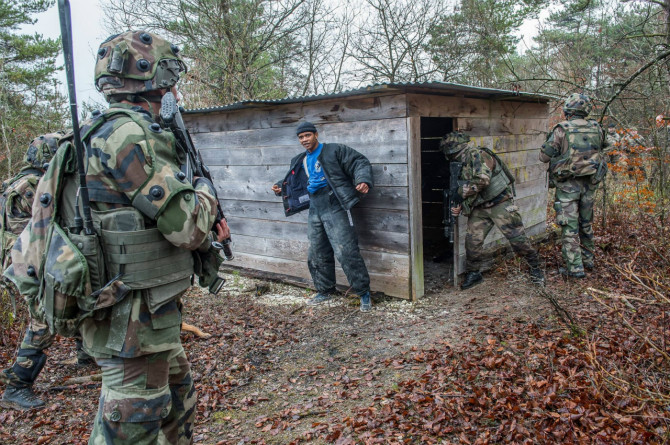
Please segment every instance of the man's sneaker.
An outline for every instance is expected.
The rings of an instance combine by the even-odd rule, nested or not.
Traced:
[[[581,279],[585,278],[586,274],[582,271],[571,272],[565,268],[561,267],[559,270],[560,274],[565,275],[563,276]]]
[[[543,272],[541,268],[537,267],[530,269],[529,274],[532,282],[537,285],[540,286],[544,286],[545,284],[545,277]]]
[[[333,298],[333,294],[317,293],[318,294],[309,300],[308,300],[306,304],[310,306],[315,306],[326,302],[331,300]]]
[[[369,291],[360,296],[360,311],[363,312],[367,312],[371,311],[371,298],[370,293]]]
[[[467,272],[464,282],[461,285],[461,290],[465,290],[475,286],[483,281],[483,277],[480,272]]]
[[[0,403],[5,407],[22,410],[29,410],[43,407],[45,403],[35,395],[31,387],[24,387],[20,388],[13,386],[7,386]]]
[[[593,270],[595,266],[594,267],[594,262],[583,262],[583,267],[588,270]]]

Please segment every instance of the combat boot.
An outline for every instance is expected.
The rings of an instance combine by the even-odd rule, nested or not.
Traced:
[[[565,268],[561,267],[560,266],[559,271],[563,276],[581,279],[585,278],[586,274],[582,271],[571,272]]]
[[[95,359],[86,352],[83,348],[82,340],[80,338],[76,338],[75,340],[77,359],[77,365],[82,367],[90,365],[95,364]]]
[[[43,407],[45,404],[42,400],[38,398],[30,386],[25,387],[7,386],[0,403],[3,407],[24,410],[29,410]]]
[[[464,282],[461,285],[461,290],[465,290],[475,286],[483,281],[483,277],[480,272],[471,272],[467,272]]]
[[[96,363],[94,358],[87,353],[82,349],[77,351],[77,365],[82,367],[86,366],[93,365]]]
[[[544,286],[545,284],[545,277],[543,272],[541,268],[539,267],[532,267],[529,272],[530,277],[532,282],[537,285],[540,286]]]

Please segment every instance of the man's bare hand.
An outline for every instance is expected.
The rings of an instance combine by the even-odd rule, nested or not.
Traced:
[[[224,219],[218,223],[214,226],[216,233],[216,241],[221,242],[226,239],[230,238],[230,230],[226,220]]]
[[[276,184],[274,184],[271,189],[276,195],[280,194],[281,192],[281,187],[280,187]]]
[[[453,207],[451,208],[451,212],[453,216],[459,216],[462,210],[462,205],[458,205],[457,207]]]
[[[361,183],[356,186],[356,190],[364,194],[367,194],[369,190],[369,187],[367,183]]]

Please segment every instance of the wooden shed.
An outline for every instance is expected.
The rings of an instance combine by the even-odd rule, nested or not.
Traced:
[[[359,236],[359,244],[370,273],[372,290],[396,297],[415,299],[424,295],[424,262],[432,261],[433,255],[442,253],[449,260],[439,266],[449,268],[451,277],[463,273],[464,264],[465,218],[459,218],[458,241],[450,245],[443,235],[441,190],[448,182],[448,164],[438,149],[440,137],[455,129],[463,130],[499,154],[516,176],[516,202],[520,207],[529,235],[545,231],[547,188],[546,165],[539,163],[538,152],[548,129],[548,97],[531,94],[437,82],[403,84],[381,84],[340,93],[269,101],[247,101],[219,107],[186,111],[184,118],[196,146],[211,169],[223,208],[231,228],[235,258],[227,267],[262,276],[277,278],[312,286],[307,264],[307,212],[285,218],[281,201],[269,188],[286,174],[290,159],[303,150],[296,139],[295,128],[298,122],[307,120],[317,125],[320,142],[336,142],[349,145],[368,157],[374,167],[375,187],[352,212]],[[495,228],[486,240],[489,246],[501,241],[502,235]],[[338,266],[338,284],[347,285],[346,277]]]

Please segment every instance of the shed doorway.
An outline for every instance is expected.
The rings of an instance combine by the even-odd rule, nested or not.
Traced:
[[[445,236],[443,196],[443,189],[449,185],[449,163],[439,148],[440,141],[444,135],[452,131],[454,127],[454,119],[441,117],[420,117],[421,164],[421,191],[424,267],[424,285],[426,290],[442,287],[449,282],[453,283],[454,271],[454,246],[458,241],[452,244]]]

